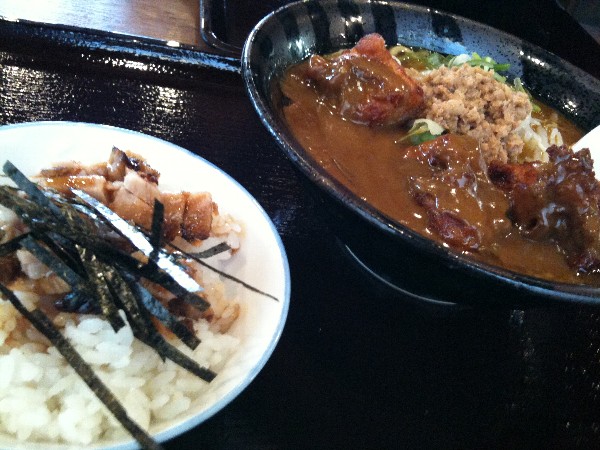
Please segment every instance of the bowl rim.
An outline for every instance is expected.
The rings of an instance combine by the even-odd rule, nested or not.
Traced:
[[[591,285],[551,281],[523,274],[471,258],[423,236],[410,228],[399,223],[364,201],[327,173],[301,146],[282,120],[276,117],[268,99],[263,98],[251,66],[253,57],[257,49],[254,44],[263,29],[289,10],[300,8],[307,0],[299,0],[285,5],[270,13],[257,23],[246,39],[241,56],[241,71],[249,97],[262,122],[291,162],[322,191],[334,200],[391,238],[404,240],[419,250],[433,256],[440,257],[454,268],[483,279],[498,281],[508,284],[515,288],[563,302],[600,304],[600,289]],[[390,6],[396,10],[406,9],[422,14],[435,14],[447,16],[473,27],[487,30],[516,42],[527,44],[528,48],[545,57],[557,60],[580,77],[590,77],[593,81],[598,81],[586,72],[548,51],[515,36],[482,23],[458,15],[427,7],[400,2],[389,3],[384,0],[350,0],[356,4],[380,4]],[[337,4],[336,0],[320,0],[321,5]],[[275,80],[269,79],[267,83],[272,84]]]

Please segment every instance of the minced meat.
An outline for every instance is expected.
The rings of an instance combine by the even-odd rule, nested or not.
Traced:
[[[426,109],[425,117],[438,123],[450,132],[472,136],[479,141],[481,150],[486,160],[515,161],[523,148],[524,142],[514,131],[531,112],[531,104],[526,93],[515,91],[509,86],[494,79],[493,72],[470,66],[466,64],[458,67],[441,67],[422,76],[421,81],[425,96]]]

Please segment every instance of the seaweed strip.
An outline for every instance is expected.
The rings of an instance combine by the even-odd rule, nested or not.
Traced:
[[[0,204],[14,211],[29,227],[45,230],[57,225],[57,217],[46,209],[40,206],[31,200],[21,197],[17,194],[18,190],[9,186],[0,186]]]
[[[202,260],[215,255],[230,248],[228,244],[224,243],[220,243],[202,252],[196,253],[190,253],[185,251],[173,244],[168,244],[182,255],[196,261],[208,269],[234,282],[235,282],[252,291],[279,302],[278,298],[255,287],[225,272],[219,270]],[[220,247],[223,245],[228,248]]]
[[[172,247],[181,252],[187,256],[193,258],[197,258],[206,259],[232,249],[226,242],[222,242],[218,244],[203,251],[195,253],[184,252],[179,248],[174,245],[171,245]]]
[[[241,285],[247,289],[254,292],[262,295],[272,299],[278,302],[280,300],[273,295],[265,292],[253,286],[234,276],[220,270],[219,270],[205,262],[200,259],[193,258],[199,263],[210,270],[224,277]]]
[[[19,312],[31,322],[38,331],[48,338],[76,372],[114,416],[144,448],[150,450],[162,450],[161,446],[144,430],[133,420],[129,416],[127,412],[114,395],[79,354],[72,345],[54,326],[44,313],[38,309],[29,311],[9,289],[0,283],[0,291],[13,305]]]
[[[25,233],[18,236],[0,245],[0,257],[6,256],[13,253],[21,247],[21,241],[27,237],[30,233]]]
[[[84,314],[88,313],[95,314],[100,314],[100,309],[96,302],[91,301],[89,296],[79,291],[71,291],[62,298],[58,300],[54,303],[55,307],[59,310],[67,312],[74,312]]]
[[[208,382],[212,381],[216,375],[216,373],[206,368],[201,367],[198,363],[167,342],[161,334],[156,329],[151,322],[148,311],[141,307],[134,293],[129,289],[125,280],[115,271],[114,276],[110,281],[114,283],[113,288],[120,294],[119,298],[127,315],[130,320],[130,325],[134,332],[135,337],[153,348],[163,359],[169,359],[202,379]]]
[[[71,240],[86,243],[98,242],[97,236],[107,236],[111,229],[102,221],[94,217],[90,221],[89,214],[85,214],[86,220],[82,220],[82,211],[73,204],[62,201],[61,206],[62,216],[69,228],[64,230],[69,232],[65,237]],[[56,230],[57,233],[62,234],[60,228]],[[105,243],[104,247],[108,247]]]
[[[103,204],[97,200],[81,190],[73,189],[72,192],[85,202],[91,206],[113,226],[118,231],[124,236],[131,241],[132,244],[144,254],[149,257],[153,254],[154,249],[144,234],[131,225]],[[199,292],[204,289],[186,273],[184,269],[173,261],[169,255],[162,251],[158,251],[155,263],[159,267],[178,284],[190,293]],[[208,308],[208,303],[205,304],[204,309]]]
[[[81,202],[76,198],[72,197],[71,198],[63,196],[62,194],[56,191],[49,190],[45,190],[46,196],[55,202],[61,209],[64,215],[64,210],[69,211],[69,215],[75,217],[80,217],[80,213],[91,219],[90,224],[97,228],[104,226],[107,232],[112,229],[101,220],[92,208],[88,205]]]
[[[189,292],[186,288],[180,285],[159,267],[151,259],[148,263],[139,268],[138,274],[143,277],[155,283],[159,284],[173,294],[201,311],[205,311],[210,305],[208,302],[193,292]]]
[[[81,214],[70,205],[62,201],[58,207],[60,215],[53,214],[46,208],[38,204],[30,198],[21,197],[17,189],[7,186],[0,186],[0,203],[17,213],[21,218],[39,238],[45,234],[63,236],[62,245],[70,248],[71,253],[75,254],[71,241],[79,242],[85,245],[96,242],[94,237],[100,235],[102,230],[91,220],[82,220]],[[53,200],[57,200],[56,194],[48,194]],[[110,229],[106,226],[106,231]]]
[[[45,248],[37,242],[29,235],[21,243],[21,247],[32,253],[35,257],[52,270],[72,287],[72,291],[57,303],[57,306],[66,311],[81,311],[84,307],[91,312],[98,312],[97,306],[93,300],[98,298],[88,285],[87,280],[82,277],[74,271],[58,257]]]
[[[169,329],[186,345],[193,350],[199,345],[200,341],[194,333],[193,333],[173,315],[169,312],[167,308],[146,289],[140,284],[133,279],[128,279],[128,274],[124,274],[127,281],[132,292],[148,311]]]
[[[146,333],[146,330],[154,328],[153,324],[148,320],[146,321],[135,298],[131,292],[127,284],[121,275],[117,270],[111,270],[106,274],[106,278],[113,293],[115,293],[115,297],[126,314],[129,320],[129,323],[134,332],[134,336],[138,337],[138,333]]]
[[[71,268],[55,255],[38,243],[29,235],[21,241],[21,246],[30,252],[40,261],[52,270],[61,278],[65,281],[74,289],[81,289],[83,281],[82,277],[71,269]]]
[[[85,276],[85,272],[82,269],[83,264],[75,248],[74,244],[63,236],[56,233],[47,232],[45,233],[34,233],[34,237],[42,242],[58,257],[75,272],[81,276]]]
[[[101,310],[104,317],[108,320],[115,332],[125,326],[125,323],[120,315],[112,294],[105,278],[105,274],[111,267],[98,261],[95,255],[88,250],[80,246],[76,246],[83,262],[87,275],[89,283],[95,292]]]
[[[211,382],[216,376],[215,372],[207,368],[202,367],[194,360],[183,353],[175,347],[167,342],[159,333],[153,333],[152,335],[138,338],[154,349],[161,357],[169,359],[181,367],[187,370],[191,373],[208,382]]]
[[[52,191],[45,191],[49,197],[59,206],[62,217],[67,226],[63,228],[53,228],[46,233],[53,235],[53,239],[61,242],[66,247],[71,247],[70,253],[75,254],[77,253],[73,246],[75,242],[85,247],[94,249],[95,253],[107,254],[107,258],[110,262],[116,253],[126,255],[118,248],[123,248],[127,247],[133,250],[132,244],[120,235],[116,234],[111,226],[104,220],[98,217],[92,209],[87,205],[81,203],[77,203],[76,199],[63,198],[59,193]],[[61,236],[59,239],[55,236]]]
[[[164,219],[164,205],[159,201],[155,199],[154,204],[153,212],[151,229],[150,242],[154,250],[150,256],[151,259],[155,259],[157,254],[160,250],[162,238],[163,223]]]
[[[247,289],[259,294],[265,296],[274,300],[278,302],[279,300],[278,298],[255,287],[234,276],[220,270],[212,266],[204,261],[199,257],[194,254],[188,253],[176,247],[175,248],[184,255],[196,261],[208,269],[228,279],[241,285]]]
[[[139,250],[148,257],[154,249],[146,237],[133,226],[109,208],[93,197],[83,191],[77,189],[73,189],[72,192],[83,201],[98,213],[117,231],[125,237]]]
[[[60,216],[60,211],[58,207],[49,200],[41,189],[35,183],[31,181],[9,161],[6,161],[2,168],[4,172],[17,186],[20,189],[24,192],[40,206],[46,208],[56,216]]]

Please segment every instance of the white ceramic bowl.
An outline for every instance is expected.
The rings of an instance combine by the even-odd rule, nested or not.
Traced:
[[[56,162],[75,160],[87,163],[106,161],[113,146],[135,152],[146,158],[149,164],[161,173],[160,186],[165,190],[210,191],[221,213],[228,213],[244,224],[245,232],[241,249],[227,265],[228,272],[255,287],[276,297],[277,301],[237,286],[244,313],[239,317],[230,333],[240,338],[241,344],[225,366],[208,386],[207,393],[215,400],[205,406],[193,406],[182,419],[163,423],[151,432],[155,439],[161,442],[183,433],[200,424],[231,402],[254,378],[262,368],[272,353],[283,329],[288,309],[290,293],[290,279],[288,263],[284,248],[275,227],[257,201],[238,183],[211,163],[171,143],[136,132],[107,126],[69,122],[37,122],[0,127],[0,166],[8,159],[26,174],[32,175]],[[20,443],[7,436],[0,435],[0,448],[62,449],[70,447],[60,445]],[[120,450],[138,448],[135,441],[128,439],[119,442],[102,442],[86,447]]]

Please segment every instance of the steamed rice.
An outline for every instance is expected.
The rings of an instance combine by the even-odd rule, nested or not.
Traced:
[[[128,434],[53,346],[16,311],[10,302],[0,299],[0,433],[14,436],[18,441],[63,443],[76,446],[88,445],[94,442],[128,438]],[[134,338],[131,328],[127,326],[115,332],[107,321],[98,316],[59,313],[53,320],[77,351],[121,402],[132,419],[145,429],[152,431],[193,409],[198,409],[215,401],[207,392],[207,383],[169,360],[163,362],[154,350]],[[215,320],[197,319],[192,326],[201,344],[193,351],[180,342],[172,342],[178,349],[195,359],[199,364],[218,373],[240,344],[238,339],[220,331],[227,329],[240,312],[238,303],[233,299],[218,274],[192,262],[195,277],[203,287],[214,312]],[[43,286],[44,292],[65,290],[65,284],[25,250],[18,257],[28,278],[19,280],[13,286],[14,293],[27,307],[36,304],[41,298],[30,288]],[[192,250],[199,251],[224,241],[234,249],[239,247],[242,228],[228,215],[215,215],[210,237]],[[13,237],[21,226],[14,213],[0,206],[0,242]],[[232,255],[229,251],[205,260],[215,266]]]
[[[109,440],[127,437],[125,431],[53,346],[48,346],[47,341],[30,327],[24,335],[26,339],[21,345],[2,345],[0,360],[0,431],[14,436],[20,441],[59,442],[81,445],[86,445],[101,439]],[[211,399],[202,396],[206,383],[169,360],[163,362],[154,350],[135,339],[129,327],[125,327],[115,333],[108,322],[97,317],[86,317],[79,321],[67,320],[63,332],[106,385],[119,399],[132,419],[146,429],[184,414],[194,404],[199,405],[211,403]],[[194,325],[194,330],[202,342],[193,352],[182,344],[176,346],[203,365],[218,372],[226,360],[238,346],[238,340],[231,336],[211,331],[207,321],[199,320]],[[4,303],[0,306],[4,320],[2,330],[6,335],[15,324],[15,318]]]

